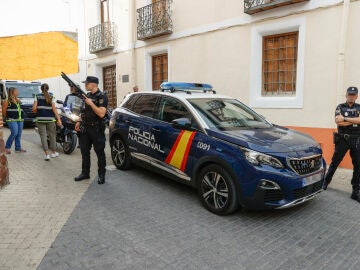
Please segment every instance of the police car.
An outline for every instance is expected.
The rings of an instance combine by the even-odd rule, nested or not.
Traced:
[[[319,144],[307,135],[269,123],[260,115],[239,101],[230,97],[217,94],[209,84],[178,83],[166,82],[161,85],[161,91],[132,93],[126,98],[120,107],[114,110],[109,126],[110,130],[110,142],[112,159],[117,168],[123,170],[128,169],[134,164],[146,167],[173,179],[197,188],[200,199],[205,207],[216,214],[225,215],[234,211],[240,206],[250,209],[259,209],[286,208],[305,202],[321,192],[326,165]]]

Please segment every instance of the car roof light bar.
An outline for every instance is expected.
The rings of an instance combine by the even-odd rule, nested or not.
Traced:
[[[186,93],[191,94],[190,90],[191,91],[202,91],[205,93],[207,92],[211,92],[215,94],[216,92],[210,84],[196,83],[173,82],[172,82],[163,82],[160,86],[162,93],[166,90],[171,92],[172,93],[176,91],[185,91]]]

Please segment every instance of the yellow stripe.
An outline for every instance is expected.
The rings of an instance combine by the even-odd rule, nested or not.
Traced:
[[[182,161],[184,157],[187,145],[191,136],[193,132],[189,131],[184,131],[184,132],[180,140],[172,158],[170,162],[171,165],[179,169],[181,168]]]

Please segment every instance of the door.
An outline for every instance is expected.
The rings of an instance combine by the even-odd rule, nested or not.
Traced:
[[[144,94],[139,97],[132,106],[131,111],[135,113],[133,113],[128,115],[124,121],[126,123],[128,131],[128,136],[127,134],[129,148],[132,153],[132,155],[139,159],[146,161],[149,161],[149,157],[153,156],[154,152],[162,152],[159,142],[155,141],[153,134],[152,126],[154,125],[154,112],[158,103],[158,95],[154,95]]]
[[[108,108],[112,108],[113,109],[117,107],[117,103],[116,86],[116,65],[111,65],[113,66],[104,67],[103,70],[103,80],[104,90],[107,94],[108,100]]]
[[[156,55],[152,56],[152,89],[155,90],[159,90],[160,88],[161,83],[165,81],[168,81],[168,54],[166,53],[164,54]]]
[[[191,114],[183,103],[175,98],[169,97],[162,97],[158,107],[158,111],[155,113],[155,117],[159,120],[152,128],[156,141],[160,142],[163,152],[157,154],[154,158],[162,162],[163,169],[185,180],[190,180],[191,173],[195,159],[193,155],[195,153],[197,137],[199,137],[198,133],[199,127],[192,114]],[[191,122],[194,130],[181,130],[173,127],[172,121],[181,118],[188,118]]]

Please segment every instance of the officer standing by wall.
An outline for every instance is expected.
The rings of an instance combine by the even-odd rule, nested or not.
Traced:
[[[98,184],[105,184],[105,173],[106,159],[104,150],[105,148],[105,125],[102,121],[106,114],[108,103],[107,97],[98,88],[99,81],[97,77],[88,76],[84,82],[86,89],[89,93],[85,96],[85,106],[82,112],[82,121],[77,123],[75,129],[79,132],[80,140],[80,145],[82,157],[82,171],[79,176],[75,177],[75,181],[79,181],[90,178],[90,151],[92,146],[94,147],[98,160]]]
[[[351,183],[353,190],[351,198],[359,202],[360,202],[360,197],[359,193],[360,187],[360,104],[356,103],[355,102],[358,96],[358,89],[355,87],[348,87],[346,95],[346,102],[338,105],[335,112],[335,122],[338,127],[338,133],[334,133],[334,138],[335,148],[331,163],[327,172],[323,188],[326,190],[338,166],[349,149],[353,165],[353,175]]]

